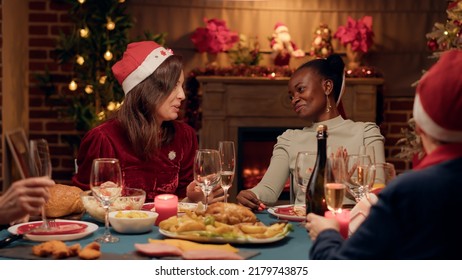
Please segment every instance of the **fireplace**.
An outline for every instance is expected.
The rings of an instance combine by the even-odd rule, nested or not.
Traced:
[[[272,154],[273,148],[277,141],[277,137],[287,129],[286,127],[243,127],[238,128],[237,157],[236,180],[238,191],[252,188],[258,184],[268,168]],[[289,200],[289,179],[285,183],[284,191],[281,193],[280,200]]]
[[[279,78],[271,79],[259,77],[238,77],[200,76],[196,78],[200,83],[200,92],[202,96],[202,128],[199,135],[199,143],[201,148],[218,148],[218,141],[225,140],[235,141],[236,145],[238,166],[233,186],[229,191],[230,201],[234,201],[238,191],[247,186],[256,185],[248,181],[257,182],[269,164],[276,138],[289,127],[303,127],[306,123],[298,118],[294,112],[289,100],[287,92],[288,78]],[[377,87],[383,83],[383,79],[373,78],[362,79],[354,78],[346,80],[346,91],[343,98],[345,111],[350,118],[357,121],[376,121],[376,99]],[[248,178],[244,183],[244,178],[247,174],[256,175]]]

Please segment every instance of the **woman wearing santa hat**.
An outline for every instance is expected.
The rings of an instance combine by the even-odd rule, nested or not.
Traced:
[[[377,125],[371,122],[355,122],[342,117],[338,108],[344,88],[344,71],[345,65],[340,55],[334,54],[325,59],[314,59],[304,64],[297,69],[289,80],[289,96],[294,111],[301,119],[306,120],[307,125],[302,129],[289,129],[279,136],[274,147],[270,164],[263,178],[254,188],[242,191],[237,195],[238,202],[252,209],[258,209],[261,203],[271,205],[276,203],[290,174],[294,172],[296,158],[299,151],[316,151],[317,147],[316,129],[318,125],[327,125],[328,131],[327,144],[334,153],[340,148],[346,149],[341,153],[358,154],[360,146],[374,146],[375,160],[379,164],[385,161],[383,137]],[[299,190],[298,184],[294,183],[295,204],[305,204],[305,194]],[[345,200],[344,203],[354,204],[354,200]]]
[[[462,72],[457,71],[462,63],[462,50],[451,50],[443,54],[439,60],[421,79],[416,90],[413,113],[416,124],[416,132],[420,135],[426,156],[413,171],[402,174],[395,179],[380,193],[378,203],[371,208],[369,215],[349,239],[343,240],[338,231],[338,224],[333,220],[312,214],[308,214],[306,227],[311,237],[315,241],[310,251],[310,257],[314,259],[460,259],[462,244],[457,224],[460,220],[460,202],[462,195],[462,123]]]
[[[197,201],[203,198],[202,192],[193,182],[193,161],[198,145],[195,131],[185,123],[176,120],[179,115],[181,104],[185,97],[183,86],[184,80],[181,57],[152,41],[143,41],[129,44],[121,60],[112,67],[113,74],[121,85],[125,94],[125,98],[115,117],[89,131],[82,140],[77,158],[78,172],[73,178],[74,184],[84,189],[88,189],[91,166],[94,158],[116,158],[120,161],[123,177],[124,187],[141,188],[145,190],[147,195],[147,200],[153,200],[156,195],[164,193],[176,193],[180,198],[188,197],[190,201]],[[212,196],[221,191],[219,186]]]

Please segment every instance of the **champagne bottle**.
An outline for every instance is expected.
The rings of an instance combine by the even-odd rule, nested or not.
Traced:
[[[327,132],[327,125],[319,125],[317,128],[317,155],[314,167],[309,181],[307,186],[306,193],[306,213],[314,213],[318,215],[324,216],[325,211],[327,211],[327,207],[325,199],[324,188],[324,181],[326,162],[327,151],[326,150],[326,144],[328,135]]]

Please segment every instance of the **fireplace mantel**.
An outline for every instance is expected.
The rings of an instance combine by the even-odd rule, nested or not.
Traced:
[[[202,128],[200,132],[200,148],[217,148],[220,140],[229,140],[238,143],[238,128],[243,127],[303,127],[307,123],[299,119],[293,110],[288,97],[288,78],[278,78],[272,79],[256,77],[233,77],[211,76],[198,76],[202,98]],[[377,118],[377,89],[385,81],[381,78],[346,78],[346,90],[342,100],[347,117],[356,121],[370,121],[375,122]],[[234,198],[237,190],[236,185],[230,189],[230,197]]]

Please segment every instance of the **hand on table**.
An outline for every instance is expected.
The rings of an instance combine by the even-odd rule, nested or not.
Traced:
[[[261,211],[265,209],[267,207],[257,198],[256,194],[249,190],[241,190],[237,196],[237,202],[242,205],[251,209],[252,210],[256,210]]]
[[[13,183],[8,189],[0,198],[0,224],[6,224],[22,218],[27,215],[38,215],[49,197],[47,186],[55,185],[54,181],[46,177],[36,177],[19,180]]]
[[[305,227],[309,232],[309,234],[312,240],[315,240],[320,232],[321,232],[328,229],[333,229],[337,231],[341,230],[340,229],[340,225],[336,219],[330,219],[311,213],[310,212],[307,216],[307,223],[306,221]]]

